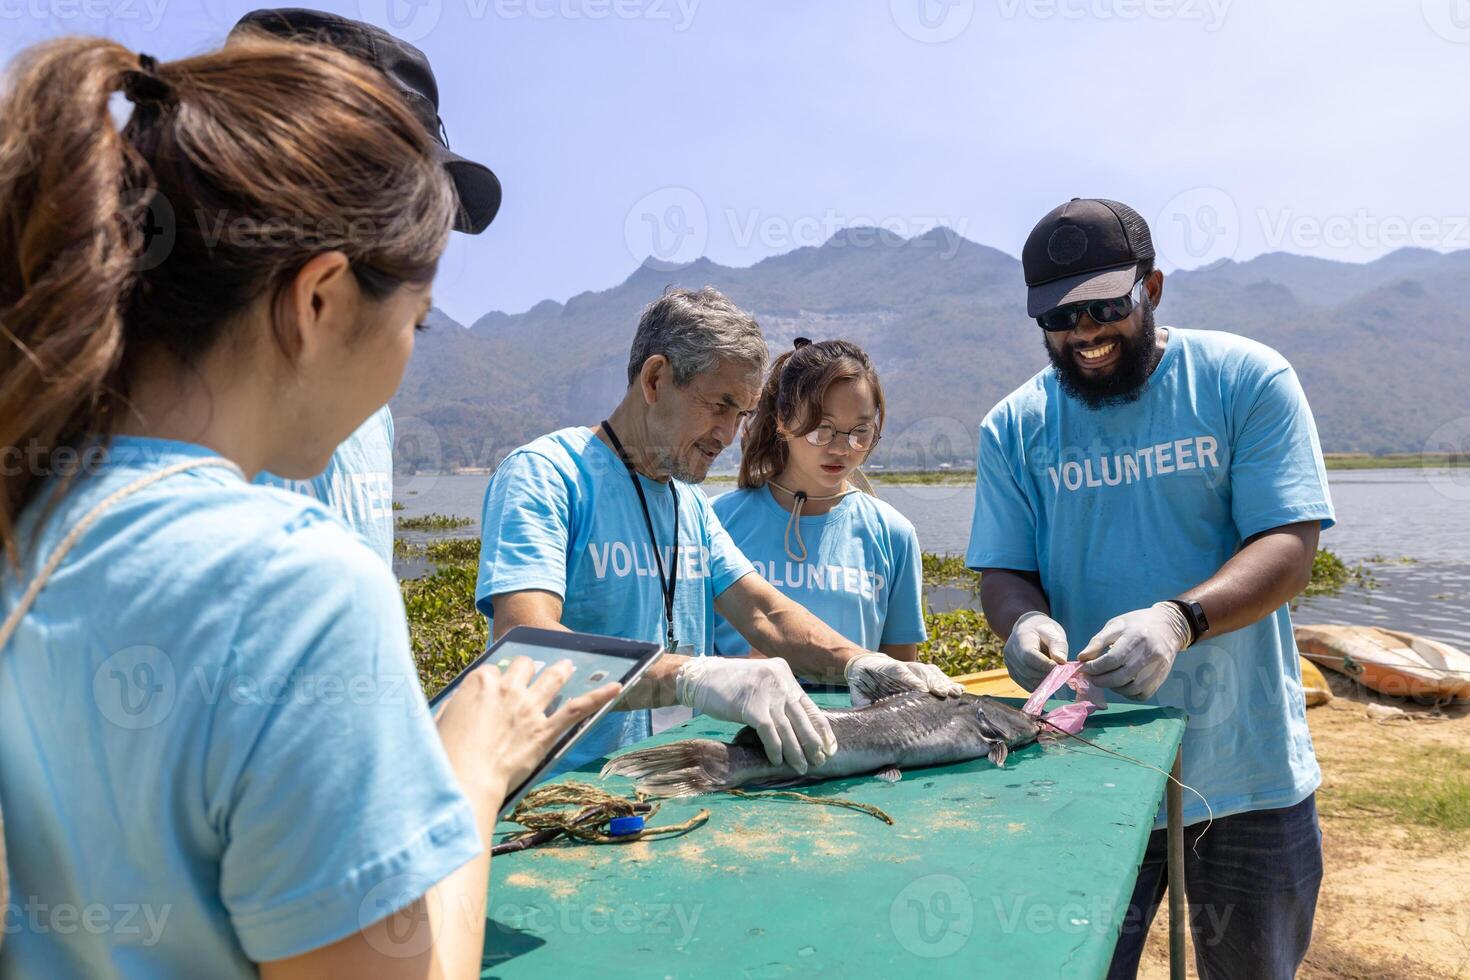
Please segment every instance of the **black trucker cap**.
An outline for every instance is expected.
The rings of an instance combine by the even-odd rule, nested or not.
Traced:
[[[1022,250],[1023,271],[1028,288],[1027,315],[1035,317],[1057,307],[1090,300],[1120,297],[1132,290],[1140,261],[1153,259],[1155,255],[1147,222],[1130,207],[1112,200],[1075,198],[1049,212],[1032,230]]]
[[[300,8],[258,9],[243,16],[231,31],[231,38],[246,29],[256,29],[283,38],[327,44],[352,55],[380,70],[403,96],[407,104],[434,140],[433,153],[445,168],[456,190],[460,206],[455,221],[454,230],[477,235],[491,223],[501,205],[501,182],[489,168],[451,152],[439,113],[438,83],[422,50],[372,25],[325,12]]]

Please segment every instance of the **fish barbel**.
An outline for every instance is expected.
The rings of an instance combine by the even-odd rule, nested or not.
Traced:
[[[810,767],[804,776],[788,765],[771,765],[755,730],[745,726],[728,743],[711,739],[688,739],[629,752],[608,761],[600,775],[621,775],[633,779],[637,790],[652,796],[677,797],[732,789],[755,783],[767,784],[842,777],[877,771],[892,779],[904,768],[951,764],[987,756],[996,766],[1003,766],[1010,750],[1035,742],[1042,727],[1036,718],[991,697],[966,694],[948,697],[910,691],[886,697],[859,708],[822,708],[837,740],[837,751],[821,765]]]

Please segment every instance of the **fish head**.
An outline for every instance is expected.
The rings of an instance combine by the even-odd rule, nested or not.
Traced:
[[[988,747],[987,756],[997,767],[1003,767],[1010,750],[1022,747],[1036,741],[1040,727],[1035,718],[1014,707],[987,695],[973,696],[972,708],[975,718],[976,731]]]

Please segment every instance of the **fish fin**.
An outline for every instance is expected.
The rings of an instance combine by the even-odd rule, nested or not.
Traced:
[[[896,766],[889,766],[875,774],[875,778],[890,783],[895,783],[901,780],[902,776],[902,771]]]
[[[600,776],[619,775],[632,779],[638,791],[652,796],[663,797],[691,796],[733,788],[740,783],[738,775],[732,776],[730,745],[710,739],[689,739],[629,752],[608,761],[600,772]]]
[[[997,767],[1003,768],[1008,757],[1009,751],[1007,743],[1003,740],[991,742],[988,757]]]
[[[875,672],[860,671],[850,684],[850,693],[854,707],[864,703],[871,704],[893,696],[915,693],[915,689],[892,676]]]

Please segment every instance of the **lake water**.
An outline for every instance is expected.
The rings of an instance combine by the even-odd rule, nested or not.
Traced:
[[[1377,625],[1422,634],[1470,650],[1470,469],[1448,470],[1395,469],[1391,470],[1334,470],[1328,475],[1339,522],[1322,536],[1322,544],[1349,562],[1367,561],[1380,586],[1372,591],[1350,587],[1339,596],[1302,600],[1295,621]],[[925,551],[962,554],[967,547],[973,501],[973,486],[885,486],[878,493],[913,522]],[[454,536],[478,536],[478,522],[488,475],[420,475],[396,480],[395,498],[404,505],[400,517],[439,513],[471,518],[476,524],[448,534]],[[727,489],[730,484],[709,484],[711,497]]]

